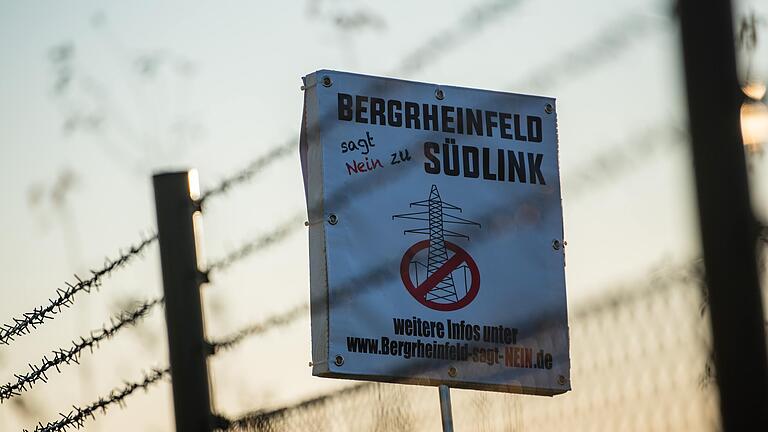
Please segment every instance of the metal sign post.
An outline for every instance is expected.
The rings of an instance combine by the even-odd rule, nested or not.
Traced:
[[[450,396],[450,387],[444,384],[439,386],[439,394],[441,414],[442,428],[443,432],[454,432],[453,425],[452,412]]]

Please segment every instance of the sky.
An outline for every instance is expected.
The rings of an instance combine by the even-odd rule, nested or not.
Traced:
[[[172,169],[197,168],[204,190],[246,166],[250,161],[298,135],[302,109],[301,76],[323,68],[469,87],[537,94],[557,97],[569,306],[589,302],[626,281],[644,277],[656,267],[696,257],[699,248],[687,144],[680,136],[686,121],[678,36],[669,4],[629,0],[514,2],[488,9],[489,2],[388,2],[325,0],[263,3],[240,1],[215,2],[159,1],[0,2],[0,180],[4,193],[0,223],[1,323],[42,303],[75,274],[83,276],[154,230],[155,220],[151,173]],[[281,405],[342,386],[344,382],[310,377],[309,321],[305,319],[282,330],[251,340],[211,361],[215,406],[228,415]],[[87,403],[125,380],[137,379],[148,368],[168,364],[162,312],[156,311],[143,323],[83,357],[81,367],[70,367],[0,409],[0,430],[16,430],[53,419],[73,404]],[[276,246],[243,260],[213,279],[203,292],[208,335],[216,338],[308,299],[308,239],[302,227]],[[296,141],[296,151],[225,195],[212,199],[205,209],[205,253],[212,260],[306,209]],[[106,281],[98,292],[78,297],[75,306],[47,325],[0,350],[0,379],[5,380],[45,353],[97,328],[129,304],[162,294],[157,246],[148,252]],[[169,385],[131,397],[126,407],[88,423],[86,430],[169,430],[172,421]],[[768,220],[768,181],[765,157],[749,158],[756,214]],[[768,78],[766,43],[759,46],[752,69],[759,80]],[[736,10],[768,17],[768,4],[742,0]],[[470,25],[472,10],[493,10]]]

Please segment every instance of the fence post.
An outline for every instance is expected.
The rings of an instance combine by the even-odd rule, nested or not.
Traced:
[[[713,338],[716,380],[719,388],[722,423],[724,431],[768,430],[768,372],[766,366],[766,344],[762,303],[756,267],[757,225],[751,208],[739,116],[742,97],[737,80],[731,4],[729,0],[680,0],[679,6],[694,169]]]
[[[198,266],[195,236],[195,213],[200,210],[198,202],[199,192],[195,171],[157,174],[153,176],[165,303],[166,321],[168,336],[176,432],[212,432],[212,424],[207,355],[199,284],[204,280]]]

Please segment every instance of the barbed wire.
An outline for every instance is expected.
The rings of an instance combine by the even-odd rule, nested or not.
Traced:
[[[640,159],[651,157],[665,142],[661,138],[670,137],[674,139],[672,143],[674,147],[680,147],[677,140],[684,140],[688,136],[685,130],[673,123],[648,126],[632,134],[632,138],[621,144],[619,149],[614,147],[593,158],[577,170],[568,180],[569,190],[569,196],[575,197],[581,193],[590,191],[590,185],[611,180],[630,172],[627,168],[631,167],[633,162]],[[292,233],[300,228],[304,216],[302,212],[293,215],[274,229],[247,242],[223,257],[212,261],[208,267],[209,273],[224,271],[236,263],[266,248],[284,240]],[[347,202],[357,191],[345,190],[341,198]],[[362,192],[369,189],[363,181]],[[315,223],[318,221],[311,221],[307,223]],[[375,180],[380,184],[382,180]],[[309,214],[313,213],[310,208]]]
[[[426,59],[432,58],[431,62],[442,53],[456,48],[466,39],[465,35],[479,32],[489,24],[497,22],[507,13],[524,1],[521,0],[491,0],[483,4],[471,6],[462,16],[457,24],[437,33],[430,38],[421,46],[413,50],[403,58],[396,69],[391,72],[392,75],[406,76],[423,68],[428,63]],[[246,183],[265,168],[294,151],[299,140],[298,132],[284,143],[270,150],[250,163],[244,168],[220,181],[217,185],[209,189],[202,194],[200,199],[203,203],[210,198],[225,193],[233,187]]]
[[[641,301],[648,296],[656,295],[672,289],[682,283],[699,287],[703,282],[703,260],[698,257],[679,264],[662,264],[662,266],[648,272],[651,276],[641,277],[624,284],[619,285],[607,290],[609,294],[595,301],[591,301],[576,307],[571,315],[571,319],[582,319],[592,315],[606,314],[627,304],[636,303]],[[289,416],[295,412],[305,410],[340,397],[348,396],[369,389],[377,383],[363,383],[330,392],[295,404],[274,409],[264,410],[258,410],[235,419],[224,419],[222,429],[232,431],[271,430],[276,420],[284,416]],[[407,367],[413,368],[411,364]]]
[[[91,270],[91,277],[83,279],[74,274],[77,283],[73,284],[65,282],[66,287],[56,289],[56,298],[50,299],[48,304],[34,308],[31,312],[24,313],[21,318],[13,318],[14,324],[5,324],[0,330],[0,345],[7,345],[18,336],[27,334],[41,325],[47,320],[51,320],[65,308],[69,308],[74,302],[75,295],[81,292],[89,293],[93,290],[100,287],[102,278],[109,275],[114,271],[125,266],[135,257],[140,254],[150,245],[158,239],[157,233],[132,246],[125,252],[121,252],[119,257],[114,260],[107,258],[105,266],[98,270]]]
[[[614,21],[603,27],[592,37],[576,46],[571,48],[564,54],[536,69],[507,87],[513,89],[522,89],[526,91],[539,90],[545,87],[552,86],[562,79],[572,80],[576,77],[602,66],[608,61],[614,61],[618,55],[624,52],[629,45],[644,37],[651,35],[655,30],[672,28],[670,21],[647,15],[637,11]]]
[[[284,240],[301,226],[304,218],[302,214],[295,214],[267,233],[259,236],[241,245],[241,246],[227,254],[222,258],[212,261],[208,267],[208,272],[224,271],[233,264],[241,260],[254,253]]]
[[[665,122],[649,126],[635,132],[627,139],[622,141],[620,151],[613,147],[574,169],[573,174],[563,173],[566,179],[563,183],[564,194],[571,198],[583,193],[589,193],[593,191],[593,185],[600,183],[612,183],[613,181],[636,168],[639,163],[655,156],[658,151],[680,150],[688,143],[690,138],[687,129],[674,122]]]
[[[625,147],[624,152],[617,152],[613,149],[594,159],[588,169],[582,170],[579,178],[575,179],[574,193],[584,190],[583,186],[597,180],[595,173],[597,168],[606,171],[615,176],[620,175],[623,167],[631,164],[632,160],[649,156],[658,146],[658,138],[664,135],[673,135],[679,138],[687,138],[687,133],[683,128],[673,124],[651,125],[633,135],[643,138],[631,140]],[[611,47],[612,52],[620,52],[622,47],[635,39],[629,36],[638,37],[650,34],[649,29],[654,28],[653,21],[649,17],[636,13],[628,19],[624,19],[611,24],[598,33],[598,35],[573,52],[566,62],[566,67],[549,65],[548,68],[559,73],[567,73],[569,67],[579,67],[581,74],[599,65],[598,61],[589,61],[585,57],[597,46],[603,45]],[[234,263],[270,245],[280,242],[299,227],[291,221],[301,219],[302,215],[294,215],[289,222],[283,224],[273,231],[246,243],[236,251],[213,263],[208,268],[212,271],[225,269]],[[296,144],[297,138],[281,146],[286,152]],[[258,167],[264,167],[276,159],[264,157],[257,160],[265,162]],[[553,82],[557,80],[557,76],[553,72],[548,76]],[[248,175],[239,176],[246,182],[255,172]],[[543,84],[545,80],[538,79],[536,83]],[[626,27],[630,30],[625,34],[622,29]],[[227,187],[237,183],[231,181]],[[217,189],[212,195],[219,193]]]
[[[302,303],[291,308],[281,313],[273,315],[261,322],[249,325],[229,336],[219,340],[210,343],[213,354],[232,348],[249,337],[262,334],[268,331],[291,324],[300,318],[305,316],[309,308],[308,303]]]
[[[525,2],[521,0],[491,0],[482,4],[474,5],[463,13],[456,22],[429,38],[426,43],[410,52],[392,72],[392,75],[406,76],[424,68],[427,64],[435,64],[435,58],[440,56],[444,52],[453,50],[467,41],[466,35],[479,32],[488,25],[499,21],[507,14]]]
[[[278,160],[291,154],[296,148],[298,140],[298,135],[290,139],[283,144],[273,148],[265,154],[254,160],[245,167],[234,174],[220,181],[219,184],[203,192],[200,198],[200,202],[203,203],[210,198],[224,193],[228,191],[233,187],[249,181],[257,174],[270,165]]]
[[[139,389],[146,391],[151,385],[170,375],[170,368],[164,369],[152,369],[150,372],[146,373],[141,381],[129,383],[127,381],[123,387],[114,389],[105,397],[101,397],[96,401],[85,407],[81,407],[73,406],[72,410],[66,413],[63,412],[59,413],[60,419],[55,421],[49,422],[44,425],[40,422],[32,432],[52,432],[65,431],[71,428],[79,429],[84,426],[85,422],[88,418],[95,419],[95,413],[100,410],[104,415],[109,406],[116,404],[120,406],[124,406],[124,399]],[[23,432],[30,432],[27,428]]]
[[[48,378],[46,374],[51,368],[55,368],[57,372],[61,373],[60,365],[78,364],[83,352],[86,348],[92,353],[94,349],[99,347],[100,342],[113,337],[117,333],[124,327],[135,324],[144,317],[156,306],[164,302],[163,297],[142,303],[132,311],[124,311],[110,320],[110,325],[106,324],[97,330],[91,331],[89,335],[72,342],[72,347],[53,350],[53,356],[50,360],[46,355],[42,358],[39,365],[28,364],[31,372],[14,375],[17,380],[0,386],[0,403],[19,395],[23,392],[31,389],[38,381],[47,382]]]
[[[53,315],[61,311],[62,306],[69,307],[72,303],[72,297],[80,291],[90,292],[91,288],[98,287],[100,278],[126,263],[129,259],[157,239],[157,234],[129,251],[129,252],[99,271],[92,271],[93,275],[90,279],[84,281],[77,277],[78,283],[74,285],[67,284],[68,289],[58,290],[59,298],[50,301],[51,305],[45,307],[37,308],[32,312],[24,315],[24,319],[15,319],[16,325],[6,325],[0,332],[0,343],[7,344],[16,335],[28,333],[30,326],[34,328]],[[113,403],[122,404],[122,399],[140,387],[144,389],[170,372],[166,370],[154,370],[152,375],[147,375],[142,383],[129,384],[121,390],[113,390],[108,398],[104,398],[85,408],[76,408],[68,414],[61,414],[62,419],[43,426],[41,422],[34,431],[65,430],[70,427],[81,427],[85,418],[93,416],[93,412],[99,409],[105,412],[107,406]],[[250,164],[245,168],[224,180],[203,194],[201,201],[226,192],[236,185],[247,182],[259,172],[277,160],[288,155],[295,145],[295,139],[273,149]],[[221,270],[257,251],[282,240],[299,225],[293,222],[295,216],[291,221],[243,246],[210,266],[209,270]],[[229,338],[214,343],[215,351],[231,348],[249,336],[260,334],[275,327],[288,324],[304,314],[309,306],[305,303],[279,315],[273,316],[264,322],[247,327]],[[31,366],[32,372],[45,381],[45,370]],[[87,346],[92,350],[92,346],[109,335],[81,346],[78,353]],[[58,371],[58,364],[76,360],[78,354],[72,354],[70,360],[50,365],[45,369],[55,366]],[[106,334],[108,329],[104,328],[102,334]],[[49,361],[44,356],[45,364]]]

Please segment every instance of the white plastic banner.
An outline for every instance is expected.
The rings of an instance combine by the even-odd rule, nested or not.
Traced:
[[[323,70],[305,76],[304,117],[302,123],[301,152],[309,219],[313,374],[318,376],[433,385],[547,395],[560,394],[570,389],[569,343],[564,269],[563,230],[555,101],[551,98],[438,85]]]

